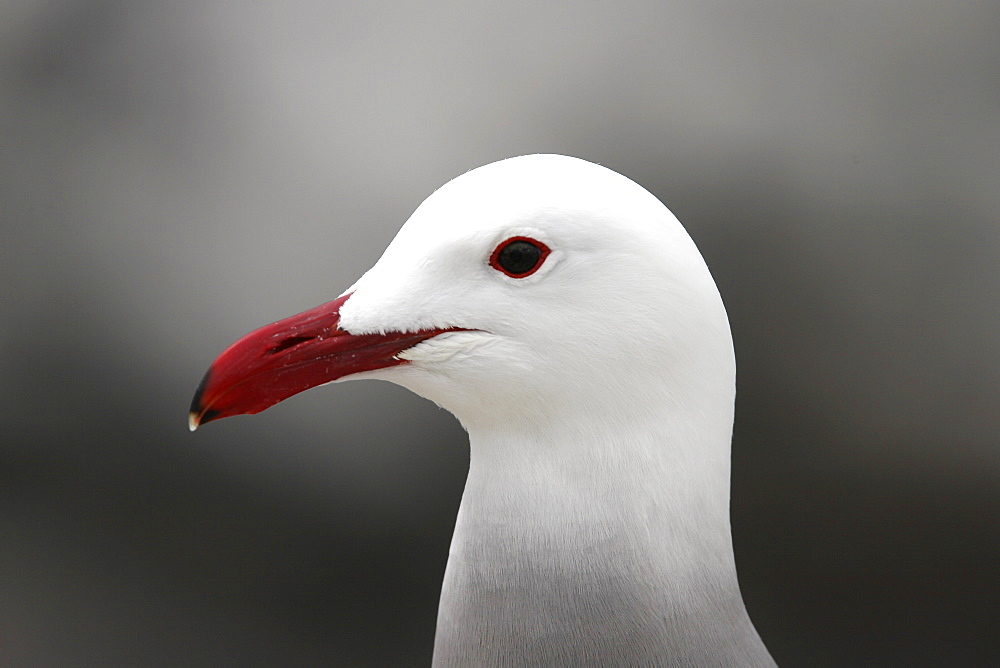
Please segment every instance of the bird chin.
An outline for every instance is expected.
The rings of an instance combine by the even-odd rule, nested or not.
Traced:
[[[461,419],[467,408],[466,404],[471,400],[469,383],[462,381],[470,370],[481,366],[477,359],[486,350],[497,345],[499,337],[477,329],[445,332],[414,345],[395,356],[407,363],[350,374],[333,382],[371,379],[391,382],[427,399]]]
[[[494,341],[496,337],[490,333],[480,330],[463,330],[445,332],[434,337],[423,341],[398,353],[395,358],[405,360],[418,367],[431,368],[435,365],[442,364],[454,359],[458,361],[472,353],[474,349]]]

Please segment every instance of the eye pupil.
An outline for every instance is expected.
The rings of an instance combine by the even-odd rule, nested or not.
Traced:
[[[535,272],[541,265],[550,251],[546,245],[533,239],[525,237],[515,237],[505,241],[498,246],[490,259],[490,264],[496,269],[513,278],[523,278]]]
[[[527,241],[514,241],[503,248],[498,257],[499,264],[511,274],[524,274],[531,270],[539,260],[542,250]]]

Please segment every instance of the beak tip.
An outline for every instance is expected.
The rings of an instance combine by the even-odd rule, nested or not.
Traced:
[[[206,411],[202,404],[202,398],[211,373],[211,368],[203,377],[196,390],[189,409],[189,417],[188,421],[189,431],[194,432],[202,424],[212,419],[207,415],[212,411]]]

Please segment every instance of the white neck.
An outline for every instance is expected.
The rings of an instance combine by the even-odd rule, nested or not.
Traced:
[[[632,411],[627,425],[609,421],[609,413],[580,415],[521,430],[509,425],[470,429],[471,449],[470,473],[458,518],[442,593],[435,649],[435,665],[659,665],[665,663],[692,665],[773,665],[746,614],[737,583],[728,516],[731,401],[710,417],[688,405],[643,418]]]

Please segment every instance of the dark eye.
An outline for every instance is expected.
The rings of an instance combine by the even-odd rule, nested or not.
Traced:
[[[509,276],[516,278],[522,278],[532,274],[540,267],[551,250],[543,243],[527,237],[513,237],[499,244],[490,257],[491,266]]]

